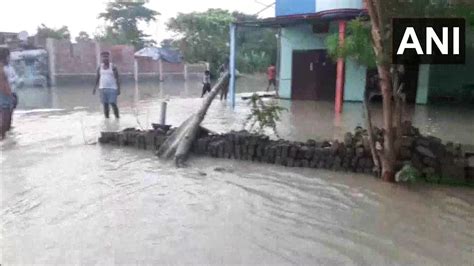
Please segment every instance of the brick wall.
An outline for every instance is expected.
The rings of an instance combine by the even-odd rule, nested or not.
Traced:
[[[86,74],[93,73],[97,66],[96,57],[96,48],[95,43],[89,42],[83,42],[75,44],[72,44],[68,41],[62,40],[54,41],[54,50],[47,49],[51,57],[53,53],[55,62],[54,63],[55,68],[53,72],[58,75],[77,74],[81,75]]]
[[[100,57],[100,52],[108,50],[111,54],[111,62],[116,65],[119,71],[123,75],[133,75],[134,71],[134,55],[135,51],[133,47],[125,45],[111,45],[102,43],[90,42],[86,42],[72,43],[68,41],[48,39],[46,47],[50,56],[50,63],[52,78],[59,77],[76,77],[93,76],[96,72]],[[148,58],[138,58],[139,74],[155,74],[159,73],[159,63]],[[177,64],[162,62],[163,74],[184,74],[185,63]]]

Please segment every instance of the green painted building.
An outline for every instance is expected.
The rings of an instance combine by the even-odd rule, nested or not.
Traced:
[[[301,0],[297,1],[289,0],[276,0],[276,17],[255,22],[238,24],[233,26],[273,27],[279,29],[278,40],[278,58],[277,62],[279,94],[281,98],[299,100],[318,100],[335,101],[335,112],[341,112],[343,103],[349,101],[362,101],[368,77],[375,72],[351,60],[339,60],[335,63],[327,54],[326,40],[329,35],[338,34],[340,43],[345,41],[346,27],[347,21],[362,16],[367,16],[364,0]],[[443,99],[473,97],[474,87],[474,52],[473,45],[468,45],[466,65],[423,65],[406,68],[406,84],[405,89],[408,101],[412,103],[427,104],[432,100]],[[231,55],[235,50],[231,42]]]
[[[280,44],[279,75],[279,91],[280,97],[289,99],[296,98],[292,94],[294,84],[297,85],[293,78],[293,71],[296,66],[294,65],[299,63],[293,59],[294,52],[299,52],[318,50],[326,51],[326,38],[329,34],[336,33],[338,29],[338,22],[330,22],[328,33],[314,33],[312,25],[306,24],[282,28],[279,38]],[[346,60],[345,64],[344,83],[344,101],[362,101],[365,87],[367,68],[356,63],[351,60]],[[336,77],[321,76],[321,78],[334,80],[334,88],[336,85]],[[330,62],[330,58],[326,57],[326,64],[334,64],[330,67],[334,67],[335,64]]]
[[[468,97],[471,101],[474,97],[474,49],[472,43],[468,43],[466,53],[466,65],[424,65],[420,67],[420,74],[418,84],[417,103],[424,104],[429,103],[430,101],[455,99],[456,100],[469,100],[465,97]]]

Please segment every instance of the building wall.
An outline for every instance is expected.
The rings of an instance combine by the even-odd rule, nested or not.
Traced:
[[[429,83],[429,79],[430,65],[420,65],[419,72],[418,83],[416,99],[416,103],[419,104],[427,104],[428,102]]]
[[[474,86],[474,48],[468,46],[465,65],[431,65],[429,68],[429,90],[428,94],[429,98],[451,97],[456,98],[463,97],[466,93],[466,86]]]
[[[122,75],[133,75],[134,71],[134,55],[135,51],[134,47],[125,45],[111,45],[102,43],[90,42],[86,42],[72,43],[66,40],[60,40],[48,39],[46,46],[49,54],[50,62],[50,74],[54,83],[56,77],[85,77],[89,76],[93,77],[96,73],[96,69],[100,62],[100,52],[108,50],[111,54],[111,61],[118,69]],[[150,59],[144,58],[138,58],[139,74],[153,74],[158,75],[159,69],[159,63]],[[163,74],[184,74],[185,64],[174,64],[163,62]]]
[[[49,55],[50,54],[54,53],[55,63],[55,67],[54,74],[60,75],[72,73],[81,74],[85,74],[93,72],[93,70],[97,68],[96,59],[96,50],[95,43],[91,42],[85,42],[72,45],[68,40],[55,40],[53,49],[48,51]]]
[[[281,98],[291,98],[292,76],[292,72],[293,50],[303,50],[326,49],[325,39],[329,34],[317,34],[313,33],[311,25],[302,25],[300,26],[290,27],[282,29],[281,40],[280,78],[279,83],[279,93]],[[346,65],[344,101],[363,101],[363,92],[365,88],[366,78],[366,68],[357,64],[351,60],[347,60]],[[330,32],[333,33],[337,32],[337,23],[331,23],[330,28]]]
[[[364,2],[364,0],[316,0],[316,5],[315,3],[316,11],[316,12],[320,12],[337,9],[362,9],[365,7]]]
[[[363,101],[364,93],[366,85],[366,78],[367,68],[358,64],[358,63],[353,60],[346,60],[345,69],[345,74],[344,97],[344,101]]]
[[[277,0],[276,3],[276,16],[283,16],[299,14],[314,13],[316,9],[315,6],[317,1],[313,0],[299,0],[297,4],[295,4],[295,0]]]
[[[365,7],[364,0],[297,0],[299,1],[291,0],[276,0],[276,16],[284,16],[302,14],[316,13],[330,10],[341,9],[362,9]]]
[[[293,50],[304,50],[325,49],[325,38],[328,34],[314,34],[311,25],[301,25],[282,29],[281,34],[281,49],[279,91],[280,97],[285,98],[291,98],[292,72]]]

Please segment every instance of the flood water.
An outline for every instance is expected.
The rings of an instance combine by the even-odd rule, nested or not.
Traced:
[[[199,81],[140,84],[136,90],[132,84],[127,85],[120,100],[122,120],[104,121],[96,95],[92,96],[89,84],[46,89],[23,89],[19,91],[21,104],[14,118],[15,129],[1,146],[0,264],[97,265],[125,264],[130,265],[194,264],[286,265],[474,265],[474,189],[428,185],[401,186],[384,183],[364,175],[337,173],[320,170],[287,168],[227,160],[192,158],[189,168],[176,169],[171,164],[157,160],[150,152],[95,145],[100,130],[118,130],[129,127],[147,127],[158,120],[160,101],[169,98],[168,123],[177,125],[189,116],[201,104]],[[334,116],[332,103],[296,102],[281,100],[279,104],[289,110],[283,117],[279,130],[282,138],[297,140],[338,138],[358,125],[363,126],[362,107],[356,103],[346,104],[344,115]],[[408,112],[423,133],[435,135],[447,140],[474,145],[474,110],[461,107],[418,107]],[[235,111],[225,102],[215,101],[206,117],[205,126],[219,132],[241,129],[248,111],[247,104],[239,99]],[[265,89],[265,80],[252,77],[239,80],[239,92]]]

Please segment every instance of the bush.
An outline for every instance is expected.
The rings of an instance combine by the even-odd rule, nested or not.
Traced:
[[[239,54],[237,58],[237,69],[241,72],[245,73],[249,73],[264,72],[270,64],[271,63],[271,59],[269,55],[268,55],[264,52],[259,52],[251,51],[243,54]]]
[[[263,134],[266,129],[271,129],[275,135],[275,136],[279,137],[276,126],[281,119],[281,112],[288,110],[273,103],[265,104],[262,100],[257,94],[253,94],[249,102],[249,106],[251,107],[251,112],[248,116],[244,124],[244,128],[248,127],[249,131],[255,133],[259,134]]]

